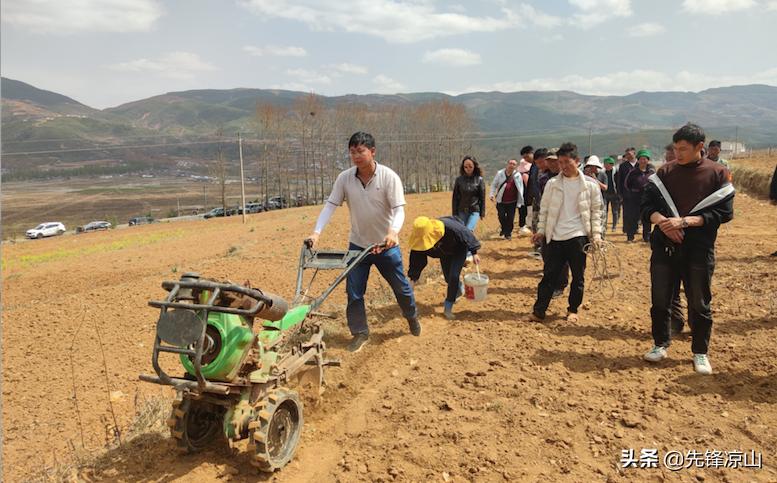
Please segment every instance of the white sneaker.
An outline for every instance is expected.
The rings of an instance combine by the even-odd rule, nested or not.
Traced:
[[[695,371],[699,374],[708,375],[712,374],[712,368],[708,358],[706,354],[693,354],[693,362]]]
[[[667,357],[667,352],[666,348],[659,346],[654,346],[649,352],[644,355],[644,360],[651,362],[659,362]]]
[[[519,235],[526,235],[531,234],[531,229],[526,226],[523,227],[519,229]]]

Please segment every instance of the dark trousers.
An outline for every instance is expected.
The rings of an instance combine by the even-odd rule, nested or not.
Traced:
[[[633,240],[638,229],[640,218],[640,198],[633,195],[623,199],[623,230],[626,234],[628,240]]]
[[[545,246],[546,255],[542,279],[539,284],[537,298],[532,311],[543,318],[549,305],[558,280],[565,264],[569,265],[572,275],[567,312],[576,313],[583,299],[584,287],[584,275],[586,264],[586,255],[583,249],[588,242],[588,237],[584,236],[562,241],[553,240]]]
[[[519,209],[518,207],[519,219],[519,227],[522,227],[526,226],[526,223],[528,211],[528,206],[524,204]]]
[[[445,302],[454,303],[459,296],[460,284],[460,277],[467,255],[467,250],[465,249],[451,256],[445,256],[440,258],[441,267],[447,286],[447,292]]]
[[[688,305],[688,320],[692,336],[692,353],[697,354],[707,354],[712,325],[711,308],[711,279],[714,271],[715,257],[713,248],[693,248],[689,250],[684,247],[677,248],[672,255],[661,246],[654,246],[651,258],[651,296],[652,302],[651,313],[653,338],[656,346],[669,347],[671,340],[670,323],[674,300],[678,293],[679,281],[682,280]]]
[[[501,229],[501,235],[507,236],[511,236],[514,226],[514,221],[517,204],[517,202],[513,203],[497,203],[497,211]]]
[[[621,204],[620,199],[617,194],[607,194],[605,193],[603,197],[604,201],[604,211],[605,217],[604,229],[606,230],[608,218],[609,218],[608,213],[610,210],[612,214],[612,229],[615,230],[619,220],[620,216]]]
[[[650,240],[652,225],[649,221],[642,221],[642,237],[643,241],[647,242],[651,241]]]
[[[558,290],[562,291],[568,286],[569,282],[569,263],[564,263],[554,287],[554,291]],[[541,249],[541,254],[544,264],[548,264],[547,257],[548,255],[547,244],[544,238],[543,238],[540,245]]]
[[[347,304],[346,315],[348,326],[352,335],[369,334],[364,298],[371,268],[374,264],[382,276],[389,284],[401,309],[403,315],[407,320],[416,317],[417,313],[413,290],[404,272],[402,256],[399,247],[395,246],[378,254],[370,254],[348,274],[346,280]],[[362,250],[364,249],[350,242],[349,250]]]
[[[685,324],[684,307],[681,301],[680,292],[682,280],[678,280],[675,290],[671,308],[671,327],[672,333],[677,334],[681,333]]]

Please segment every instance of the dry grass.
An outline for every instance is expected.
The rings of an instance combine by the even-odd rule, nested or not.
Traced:
[[[777,156],[770,156],[765,152],[754,153],[752,157],[735,160],[731,162],[731,169],[735,186],[751,195],[768,200],[770,183],[777,161]]]
[[[84,478],[84,473],[99,474],[104,470],[105,462],[103,456],[116,447],[106,447],[104,452],[89,452],[75,448],[75,444],[71,441],[68,446],[70,454],[63,458],[61,462],[56,457],[53,463],[41,465],[38,470],[29,475],[26,481],[37,483],[81,482],[90,480]],[[161,395],[145,396],[135,393],[135,413],[123,437],[122,447],[128,445],[137,438],[151,434],[168,434],[168,429],[165,423],[171,411],[171,400]]]

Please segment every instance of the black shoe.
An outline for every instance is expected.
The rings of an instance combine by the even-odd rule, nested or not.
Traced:
[[[505,239],[509,241],[513,238],[512,237],[511,235],[505,235]]]
[[[564,289],[557,289],[556,291],[555,289],[552,295],[552,299],[555,298],[557,298],[563,295],[564,291]]]
[[[409,328],[412,335],[415,336],[420,336],[421,332],[421,326],[419,322],[417,317],[413,317],[413,318],[408,319]]]
[[[359,352],[363,347],[363,346],[367,344],[369,338],[368,334],[364,333],[360,333],[355,335],[352,340],[349,344],[347,348],[348,351],[354,353]]]

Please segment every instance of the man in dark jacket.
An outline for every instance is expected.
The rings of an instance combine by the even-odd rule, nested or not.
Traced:
[[[408,274],[408,278],[414,283],[418,281],[423,270],[426,266],[428,257],[439,258],[444,278],[448,285],[446,297],[444,303],[444,315],[449,320],[453,320],[452,308],[457,298],[465,292],[459,278],[468,252],[472,254],[474,263],[479,265],[480,261],[477,252],[480,248],[480,243],[469,229],[456,217],[443,217],[439,219],[431,219],[424,216],[415,218],[409,244],[411,249]]]
[[[770,199],[772,203],[777,204],[777,168],[776,166],[770,185]],[[777,257],[777,251],[776,251],[770,255]]]
[[[651,363],[666,359],[671,337],[670,318],[672,303],[679,280],[683,280],[689,311],[689,322],[691,326],[694,371],[700,374],[712,374],[712,369],[707,355],[712,325],[711,306],[711,281],[715,264],[715,243],[719,226],[733,219],[734,188],[729,181],[728,168],[700,156],[706,136],[700,127],[689,123],[677,131],[673,137],[678,162],[667,163],[651,176],[643,195],[641,207],[642,218],[656,224],[651,239],[651,313],[654,347],[643,357]]]
[[[775,169],[770,185],[770,192],[769,190],[770,195],[770,199],[773,203],[777,203],[777,167],[775,167]]]
[[[621,206],[617,184],[617,172],[614,168],[616,162],[614,157],[609,156],[604,159],[605,172],[604,173],[606,187],[602,192],[604,207],[604,216],[605,222],[604,227],[606,230],[608,215],[608,211],[612,212],[612,226],[611,231],[615,231],[619,219]]]
[[[617,192],[623,209],[622,226],[622,232],[628,234],[632,226],[635,234],[639,220],[639,195],[636,195],[637,199],[636,203],[632,202],[633,195],[626,190],[625,183],[630,171],[637,167],[636,150],[633,146],[626,149],[621,163],[618,167],[616,175]],[[636,210],[632,210],[627,213],[627,205],[632,207],[636,206]]]

